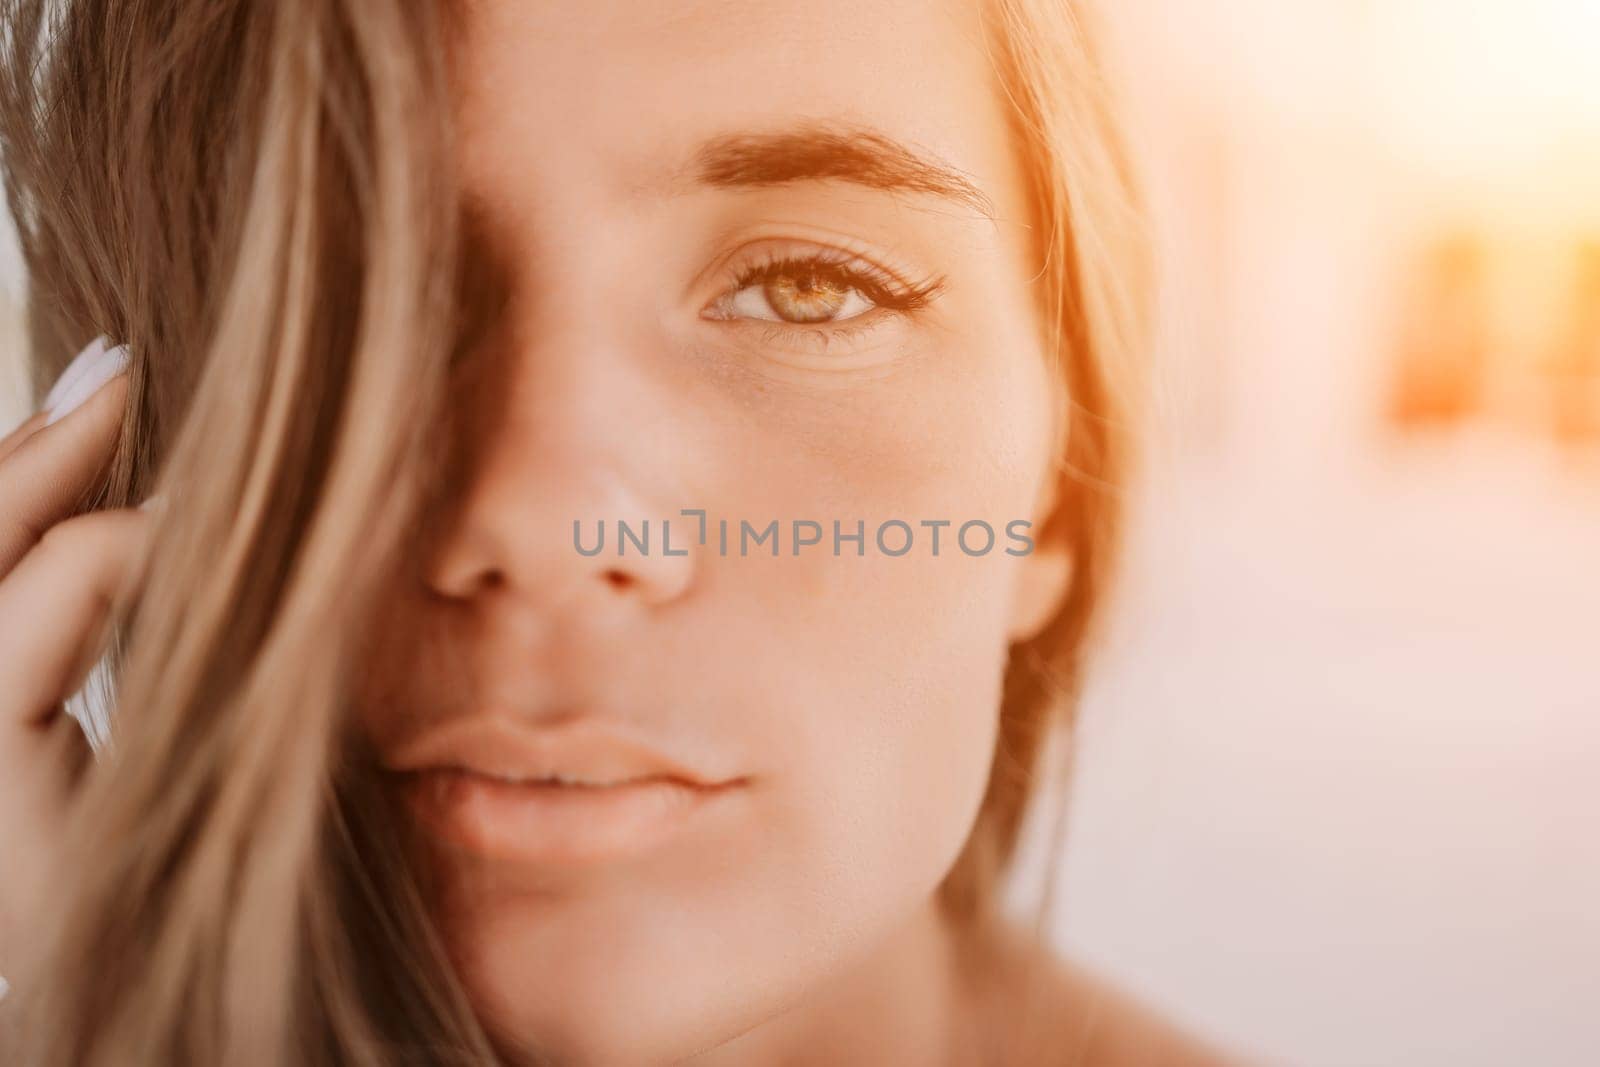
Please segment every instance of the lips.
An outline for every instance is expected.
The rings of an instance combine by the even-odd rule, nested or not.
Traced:
[[[627,733],[585,719],[560,726],[530,726],[502,716],[486,715],[444,724],[403,745],[384,763],[394,773],[419,827],[442,844],[485,858],[536,866],[585,864],[636,855],[663,845],[739,789],[744,780],[709,773]]]

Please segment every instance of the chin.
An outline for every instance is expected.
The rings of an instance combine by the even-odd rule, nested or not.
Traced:
[[[452,956],[471,999],[498,1046],[515,1062],[533,1064],[654,1065],[681,1060],[727,1041],[785,1009],[785,989],[803,985],[798,974],[786,983],[779,974],[752,972],[725,941],[726,933],[695,919],[693,904],[685,902],[688,910],[660,909],[658,902],[585,899],[566,899],[500,906],[491,913],[480,911],[470,927],[445,930]]]
[[[758,989],[714,990],[699,981],[660,985],[631,980],[617,973],[597,974],[586,968],[579,974],[559,965],[553,972],[525,982],[482,976],[476,981],[468,976],[468,989],[497,1045],[515,1061],[541,1065],[600,1065],[618,1067],[676,1062],[720,1045],[780,1012],[780,1007],[759,1003]]]

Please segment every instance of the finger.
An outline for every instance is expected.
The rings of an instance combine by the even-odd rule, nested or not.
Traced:
[[[68,715],[58,715],[46,726],[40,727],[28,748],[12,766],[7,766],[8,781],[3,796],[7,820],[16,820],[15,825],[45,830],[53,826],[67,807],[75,789],[94,762],[93,750],[78,723]]]
[[[25,420],[0,439],[0,462],[4,461],[5,457],[15,450],[23,441],[44,425],[48,412],[41,410]]]
[[[60,711],[62,702],[79,687],[104,647],[114,614],[141,585],[152,516],[135,508],[92,512],[52,526],[0,585],[0,701],[0,727],[47,725]]]
[[[94,763],[92,751],[76,723],[63,715],[30,746],[6,767],[0,780],[0,810],[6,817],[0,828],[0,868],[6,875],[0,882],[0,965],[10,970],[18,964],[16,948],[36,926],[41,909],[48,909],[50,892],[59,892],[61,872],[57,866],[62,858],[58,845],[85,774]]]
[[[116,443],[128,387],[126,374],[118,374],[79,408],[55,423],[38,430],[21,442],[8,457],[0,461],[0,578],[4,577],[48,529],[72,513],[105,474]]]
[[[61,404],[91,374],[103,374],[104,368],[101,364],[110,345],[108,337],[101,334],[84,347],[62,372],[41,404],[38,412],[0,439],[0,461],[24,439],[48,421],[51,410]]]

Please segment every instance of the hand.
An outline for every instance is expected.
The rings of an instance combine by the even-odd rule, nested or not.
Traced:
[[[57,881],[55,845],[60,838],[74,784],[90,757],[87,739],[63,706],[103,653],[115,612],[135,590],[152,515],[136,509],[103,510],[66,518],[104,478],[116,443],[127,394],[126,352],[96,341],[66,370],[41,411],[0,440],[0,971],[15,958],[18,946]]]

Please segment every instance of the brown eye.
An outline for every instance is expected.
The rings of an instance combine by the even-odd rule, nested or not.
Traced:
[[[791,275],[774,278],[764,285],[764,295],[768,305],[785,321],[807,323],[830,321],[836,317],[854,290],[839,285],[832,280],[816,276],[796,277]]]
[[[854,318],[873,310],[877,305],[844,278],[820,271],[797,268],[774,270],[763,280],[755,280],[729,295],[724,306],[729,317],[783,322],[802,325],[835,322]]]

